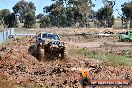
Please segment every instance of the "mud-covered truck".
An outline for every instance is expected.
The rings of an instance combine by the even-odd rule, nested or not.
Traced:
[[[59,35],[53,33],[49,33],[41,32],[42,33],[38,33],[36,37],[36,42],[34,46],[33,44],[30,48],[29,46],[28,53],[29,51],[31,55],[32,53],[32,55],[37,57],[37,59],[41,61],[41,60],[45,58],[47,59],[48,56],[48,58],[52,58],[56,57],[59,58],[57,57],[64,58],[65,56],[65,46],[64,42],[61,41]]]
[[[119,35],[119,40],[123,42],[126,41],[132,41],[132,30],[129,30],[125,33],[123,33]]]

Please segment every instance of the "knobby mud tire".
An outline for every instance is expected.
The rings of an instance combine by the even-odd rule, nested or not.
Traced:
[[[39,61],[43,61],[44,59],[44,48],[43,50],[40,44],[38,44],[37,47],[37,57],[36,57]]]
[[[36,57],[36,52],[37,46],[35,45],[33,45],[29,47],[28,52],[30,54]]]
[[[68,55],[68,51],[65,49],[64,48],[61,52],[61,57],[62,59],[66,59]]]

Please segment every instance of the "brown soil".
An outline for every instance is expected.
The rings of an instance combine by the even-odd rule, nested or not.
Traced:
[[[18,38],[14,39],[8,44],[0,51],[2,56],[0,60],[0,76],[6,76],[8,80],[19,85],[22,83],[32,83],[32,82],[40,88],[44,86],[45,85],[50,88],[51,86],[55,86],[58,88],[81,88],[81,86],[79,82],[81,70],[82,66],[86,69],[93,68],[95,69],[90,71],[90,78],[93,79],[123,79],[128,78],[132,81],[132,66],[123,66],[119,67],[111,66],[106,65],[104,62],[92,59],[77,55],[73,55],[72,53],[69,53],[67,58],[65,59],[57,59],[51,60],[51,59],[39,62],[37,59],[28,53],[28,48],[33,44],[29,42],[29,41],[33,42],[34,40],[31,41],[31,38],[27,37],[22,37],[24,38]],[[92,40],[88,38],[85,38],[81,36],[77,37],[73,36],[74,37],[64,37],[61,39],[67,43],[67,49],[69,50],[74,47],[79,47],[83,48],[86,47],[86,48],[98,51],[106,52],[106,49],[108,50],[107,52],[109,52],[109,50],[113,49],[112,52],[115,53],[123,51],[130,49],[131,51],[132,47],[132,43],[126,43],[116,42],[114,41],[118,41],[117,38],[93,38]],[[132,88],[132,86],[128,87],[125,88]],[[1,84],[0,83],[0,88],[2,88]],[[112,87],[113,88],[118,88],[116,87]],[[112,88],[110,87],[108,87],[108,88]],[[104,87],[99,87],[102,88]]]

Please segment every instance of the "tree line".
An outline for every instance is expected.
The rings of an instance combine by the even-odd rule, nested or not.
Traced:
[[[0,25],[2,25],[6,28],[18,27],[20,25],[18,24],[23,24],[23,27],[27,28],[31,28],[35,27],[35,24],[38,23],[40,28],[53,27],[90,27],[89,21],[90,22],[94,22],[95,26],[100,27],[102,27],[111,28],[114,23],[113,7],[115,3],[113,5],[113,3],[109,1],[107,5],[101,7],[98,11],[95,11],[91,8],[95,6],[92,2],[92,0],[50,0],[54,2],[54,3],[48,6],[43,7],[43,13],[41,13],[36,16],[35,14],[36,8],[33,2],[27,2],[23,0],[21,0],[12,7],[13,11],[12,14],[9,9],[4,9],[0,10]],[[127,24],[129,23],[131,28],[132,26],[132,1],[127,3],[125,2],[122,6],[121,4],[122,16],[121,14],[122,25],[125,24],[126,26],[124,27],[128,27]]]

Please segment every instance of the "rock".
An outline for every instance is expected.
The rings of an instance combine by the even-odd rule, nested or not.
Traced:
[[[63,85],[66,85],[67,84],[67,80],[66,79],[63,83]]]
[[[0,50],[1,51],[5,51],[6,49],[6,47],[2,47]]]

